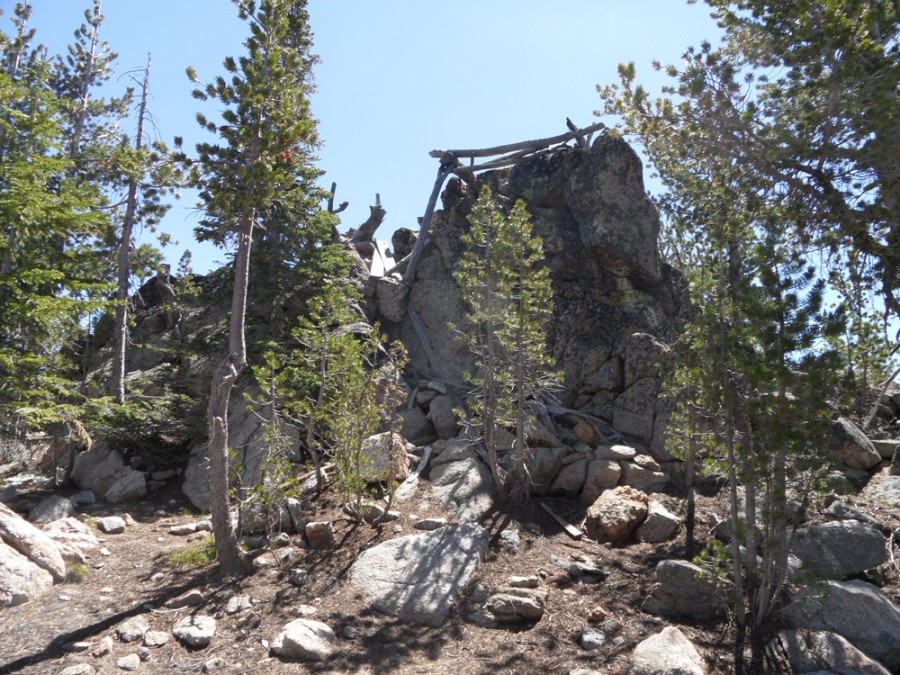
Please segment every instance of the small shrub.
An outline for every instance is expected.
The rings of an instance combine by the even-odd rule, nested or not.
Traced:
[[[166,556],[166,560],[169,565],[173,567],[200,567],[208,564],[216,560],[217,556],[214,537],[210,536],[198,544],[174,550]]]
[[[72,584],[82,583],[90,576],[92,571],[90,567],[84,564],[75,562],[67,566],[67,572],[63,583]]]

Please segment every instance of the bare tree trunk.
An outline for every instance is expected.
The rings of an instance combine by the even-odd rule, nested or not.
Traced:
[[[229,510],[228,459],[228,410],[231,392],[237,378],[246,365],[245,317],[249,279],[249,266],[254,224],[254,218],[251,212],[244,217],[239,234],[238,252],[235,261],[235,277],[229,331],[229,353],[218,367],[213,378],[208,408],[209,446],[210,473],[209,477],[211,518],[220,568],[225,575],[239,575],[247,571],[247,558],[240,549],[236,532],[231,520]]]
[[[115,316],[114,349],[113,371],[110,389],[117,403],[121,405],[125,402],[125,369],[128,332],[128,291],[129,287],[131,246],[137,203],[138,177],[132,176],[129,182],[129,186],[118,255],[118,271],[117,302]],[[143,149],[144,126],[147,104],[150,70],[150,57],[148,56],[142,87],[142,94],[139,112],[137,134],[135,140],[135,149],[139,151]]]

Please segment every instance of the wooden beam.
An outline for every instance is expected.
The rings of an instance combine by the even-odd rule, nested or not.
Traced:
[[[521,142],[481,149],[457,149],[444,151],[434,150],[429,153],[431,157],[443,157],[447,152],[457,157],[486,157],[503,154],[530,148],[539,149],[562,143],[593,133],[606,127],[604,123],[599,122],[584,128],[572,130],[560,135],[548,138],[531,140]]]

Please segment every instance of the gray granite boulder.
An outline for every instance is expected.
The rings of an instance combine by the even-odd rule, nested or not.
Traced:
[[[489,538],[488,531],[475,523],[464,523],[454,527],[446,527],[431,532],[395,538],[363,552],[352,566],[350,572],[352,585],[361,592],[376,609],[404,620],[439,626],[444,622],[456,597],[479,566]]]
[[[823,631],[808,631],[786,630],[780,632],[773,640],[771,646],[773,651],[784,653],[795,673],[808,673],[818,671],[838,673],[851,673],[855,675],[890,675],[889,671],[880,664],[868,657],[844,638],[835,633]]]
[[[888,557],[885,538],[873,525],[855,520],[844,520],[830,522],[798,529],[791,547],[791,552],[799,558],[817,575],[823,577],[841,579],[877,566],[884,562]]]
[[[4,505],[0,503],[0,541],[14,549],[49,574],[56,583],[62,581],[66,575],[66,564],[60,547],[56,541]]]
[[[61,519],[73,516],[76,512],[71,500],[56,494],[42,500],[29,510],[28,521],[44,524]]]
[[[702,659],[696,648],[678,628],[666,627],[659,633],[643,641],[636,646],[625,671],[627,675],[706,675]]]
[[[666,560],[659,563],[656,568],[656,580],[641,607],[642,611],[652,614],[675,618],[686,618],[703,621],[719,618],[725,614],[727,590],[708,572],[690,562],[678,560]]]
[[[832,423],[830,449],[838,459],[852,469],[869,470],[881,462],[881,456],[872,443],[860,428],[848,419],[844,417],[840,417]]]
[[[854,580],[850,581],[828,581],[803,589],[790,605],[785,608],[783,616],[788,625],[804,630],[827,631],[837,633],[845,638],[869,657],[878,661],[890,670],[900,669],[900,608],[892,602],[890,598],[876,587],[863,581]]]
[[[43,594],[53,585],[53,578],[51,574],[5,543],[0,542],[0,608],[25,603]]]

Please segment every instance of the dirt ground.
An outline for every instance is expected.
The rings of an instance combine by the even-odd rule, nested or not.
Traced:
[[[198,545],[203,534],[190,535],[194,542],[168,533],[170,526],[199,520],[173,486],[130,505],[93,507],[83,518],[129,513],[135,521],[121,535],[100,535],[110,555],[91,553],[89,574],[80,582],[57,585],[39,600],[0,611],[0,673],[56,674],[72,664],[89,663],[100,673],[121,673],[115,661],[138,650],[140,642],[122,643],[114,629],[131,616],[147,614],[152,630],[169,632],[176,622],[191,612],[215,615],[218,629],[209,647],[193,650],[173,638],[165,645],[149,649],[149,658],[141,663],[138,673],[189,672],[246,673],[445,673],[449,674],[566,673],[579,667],[620,674],[636,644],[668,625],[677,625],[703,654],[708,674],[731,672],[734,626],[728,621],[710,624],[673,623],[639,611],[653,581],[653,568],[661,559],[686,557],[683,534],[669,544],[600,544],[586,538],[575,541],[534,502],[489,513],[483,523],[493,535],[483,564],[467,588],[503,586],[510,575],[540,575],[549,591],[545,615],[535,623],[502,628],[485,628],[471,622],[465,596],[459,600],[444,626],[436,628],[401,622],[367,607],[366,601],[349,583],[349,570],[359,552],[380,542],[414,532],[411,516],[430,515],[428,507],[413,501],[400,506],[404,516],[378,528],[352,523],[328,497],[319,501],[315,519],[334,519],[337,545],[326,551],[307,550],[298,535],[290,535],[294,554],[287,562],[235,581],[221,579],[215,565],[173,567],[167,555],[175,549]],[[338,637],[340,649],[323,663],[292,661],[271,655],[269,645],[284,625],[301,615],[327,623]],[[591,557],[608,573],[604,582],[580,584],[553,563],[552,556],[567,559],[577,554]],[[592,624],[608,635],[606,644],[593,652],[580,646],[581,629]],[[202,592],[203,605],[169,610],[163,603],[192,589]],[[724,497],[700,497],[697,522],[704,523],[705,513],[725,514]],[[555,510],[576,524],[584,514],[570,499],[546,499]],[[224,612],[228,599],[237,593],[251,596],[253,608],[231,615]],[[886,566],[884,590],[900,603],[900,585],[896,568]],[[502,546],[501,532],[517,528],[522,541],[514,551]],[[309,572],[307,582],[298,588],[289,583],[290,570],[297,566]],[[107,635],[113,638],[111,652],[94,658],[90,652]],[[657,495],[669,509],[679,513],[683,503],[677,496]],[[887,515],[900,527],[900,512],[896,509]],[[90,643],[85,651],[73,652],[73,643]],[[698,536],[705,537],[705,526],[698,525]]]

